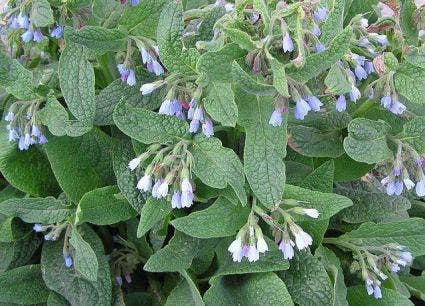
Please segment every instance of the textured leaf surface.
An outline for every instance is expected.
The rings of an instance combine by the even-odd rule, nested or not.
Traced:
[[[274,206],[282,197],[285,180],[285,166],[283,159],[286,154],[287,135],[285,122],[281,127],[274,127],[269,124],[269,118],[274,109],[273,106],[273,98],[269,97],[262,98],[248,94],[239,89],[236,93],[238,106],[240,110],[240,115],[239,119],[240,123],[245,129],[246,134],[244,152],[244,170],[251,188],[262,204],[268,207]]]
[[[71,305],[111,305],[111,278],[109,265],[104,254],[102,243],[95,233],[88,226],[80,227],[79,231],[84,240],[89,243],[91,247],[95,252],[98,265],[97,277],[96,281],[90,281],[85,278],[73,267],[69,268],[65,267],[62,250],[63,245],[63,241],[47,242],[43,246],[41,262],[44,281],[49,289],[54,291],[65,297]]]
[[[166,5],[161,13],[158,25],[157,38],[161,60],[161,61],[168,70],[175,73],[181,73],[187,75],[192,75],[196,74],[196,63],[199,57],[199,55],[196,49],[185,49],[181,41],[181,36],[183,32],[183,9],[180,1],[172,0]]]
[[[176,219],[171,222],[176,229],[194,237],[201,238],[223,237],[235,235],[238,230],[246,223],[250,211],[247,207],[237,206],[232,203],[223,197],[219,197],[211,206],[203,210],[191,213],[191,214],[185,217]],[[217,226],[217,220],[220,220],[220,226]]]
[[[70,111],[79,120],[88,124],[92,123],[94,118],[96,105],[94,85],[95,83],[95,77],[93,67],[86,57],[86,53],[83,47],[72,43],[68,43],[66,48],[62,53],[59,62],[59,78],[61,90]]]
[[[360,306],[364,305],[377,306],[389,306],[393,305],[402,306],[409,306],[414,305],[408,298],[404,296],[400,293],[394,290],[386,288],[381,288],[382,292],[382,299],[376,299],[372,296],[368,296],[364,286],[356,286],[348,288],[347,300],[348,300],[350,306]]]
[[[235,102],[235,97],[232,89],[230,84],[226,83],[210,83],[205,101],[205,108],[208,113],[214,120],[219,122],[225,126],[230,126],[235,127],[238,116],[238,110],[237,106]]]
[[[17,304],[26,305],[42,303],[46,303],[49,293],[49,291],[42,280],[41,274],[40,265],[27,265],[4,272],[0,274],[0,302],[8,305],[11,304]]]
[[[402,141],[410,144],[420,155],[425,154],[425,117],[416,117],[410,121],[403,126],[403,131],[400,137]]]
[[[233,150],[223,147],[220,140],[216,138],[205,138],[201,136],[197,136],[194,140],[192,153],[195,161],[193,171],[198,178],[205,184],[214,188],[224,189],[229,184],[235,191],[243,205],[247,203],[246,194],[243,186],[245,179],[244,181],[243,167],[239,159]]]
[[[75,227],[72,231],[69,241],[75,251],[73,258],[75,270],[77,270],[83,276],[90,281],[96,281],[97,277],[98,269],[99,268],[97,258],[95,253],[90,244],[85,241]]]
[[[301,305],[331,305],[333,300],[333,293],[332,284],[326,271],[321,262],[309,253],[305,251],[296,253],[296,256],[291,261],[291,265],[289,270],[283,271],[278,274],[283,279],[294,302]]]
[[[352,241],[360,245],[365,244],[363,245],[381,246],[390,243],[395,243],[406,246],[407,249],[412,252],[413,256],[425,255],[425,246],[421,243],[425,238],[425,220],[418,218],[412,218],[403,220],[379,224],[372,223],[370,222],[364,223],[357,229],[340,236],[338,239]]]
[[[356,118],[350,122],[348,128],[349,136],[344,139],[344,148],[347,154],[353,159],[359,162],[362,162],[370,164],[381,162],[391,157],[392,153],[387,144],[386,140],[386,136],[389,131],[389,127],[384,121],[374,121],[363,118]]]
[[[119,187],[113,186],[108,186],[92,190],[85,194],[81,199],[77,209],[76,218],[76,223],[80,224],[84,222],[88,222],[99,225],[105,225],[112,224],[129,219],[137,214],[136,212],[128,202],[120,193]]]
[[[349,93],[351,89],[351,85],[344,73],[341,67],[337,64],[336,64],[331,67],[331,68],[328,73],[328,74],[325,79],[325,84],[330,92],[340,95]]]
[[[425,95],[425,69],[420,68],[409,63],[405,62],[399,66],[399,68],[395,75],[394,79],[395,85],[397,92],[403,96],[408,100],[413,103],[421,104],[425,103],[425,99],[423,98]]]
[[[129,136],[143,143],[147,144],[156,143],[154,142],[164,143],[171,142],[183,138],[189,130],[188,125],[185,121],[181,120],[176,117],[163,115],[147,110],[135,107],[123,101],[116,106],[114,113],[114,121],[120,130]]]
[[[284,282],[277,277],[274,273],[262,273],[260,274],[251,274],[239,276],[229,276],[217,279],[204,295],[204,299],[207,305],[285,305],[289,306],[294,305],[286,287]]]
[[[62,221],[64,219],[70,215],[73,211],[72,207],[65,206],[63,202],[52,197],[48,197],[46,198],[13,198],[0,203],[0,213],[10,217],[17,217],[28,223],[35,223],[50,224]]]
[[[244,70],[242,68],[235,60],[232,65],[232,70],[233,80],[245,91],[254,95],[258,95],[263,96],[273,95],[276,91],[275,87],[271,85],[259,82],[253,78]]]
[[[34,0],[32,5],[31,14],[31,23],[33,23],[35,27],[45,27],[54,23],[54,20],[53,13],[48,0]]]
[[[149,197],[144,205],[141,210],[140,215],[140,219],[139,224],[137,230],[137,237],[141,237],[147,233],[151,228],[153,228],[156,223],[161,220],[169,214],[172,211],[171,204],[169,201],[163,199],[159,200],[152,197]]]
[[[320,41],[326,45],[331,42],[334,37],[343,31],[344,13],[346,2],[346,0],[331,0],[330,3],[329,12],[327,18],[325,22],[321,27],[321,31],[322,33],[320,37]]]

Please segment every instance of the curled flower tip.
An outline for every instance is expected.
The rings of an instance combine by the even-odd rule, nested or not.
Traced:
[[[152,187],[152,179],[150,175],[146,174],[138,181],[138,182],[136,187],[140,190],[144,192],[145,192],[149,191]]]
[[[295,118],[300,120],[304,120],[304,118],[308,113],[311,109],[311,108],[308,103],[304,100],[303,99],[299,99],[296,103],[296,105],[294,109],[294,114]]]
[[[143,95],[147,95],[153,92],[155,88],[155,84],[151,83],[146,83],[141,86],[140,90],[142,94]]]
[[[303,213],[308,216],[312,218],[318,218],[320,214],[318,210],[314,209],[303,209]]]
[[[34,224],[33,229],[35,232],[42,232],[43,230],[43,228],[41,224]]]
[[[321,106],[323,106],[323,104],[317,97],[313,96],[308,96],[303,99],[306,101],[307,101],[311,109],[312,110],[316,112],[320,111]]]
[[[120,286],[122,286],[123,282],[123,281],[121,276],[116,276],[115,279],[116,283]]]
[[[266,253],[264,252],[268,251],[268,246],[264,238],[263,237],[259,237],[257,240],[257,248],[258,252],[262,253]]]
[[[271,118],[270,116],[269,124],[275,127],[280,126],[282,125],[283,121],[283,115],[281,109],[275,109],[272,113]]]
[[[312,243],[313,242],[312,237],[301,229],[299,229],[295,234],[294,232],[295,238],[295,243],[298,249],[301,250],[309,247]]]
[[[289,260],[293,258],[294,256],[294,248],[295,244],[292,240],[288,239],[282,239],[279,245],[279,249],[282,251],[284,259],[288,259]]]
[[[202,131],[204,135],[208,138],[213,136],[214,134],[213,124],[211,120],[208,118],[206,118],[202,124]]]
[[[342,112],[346,110],[347,104],[346,99],[344,95],[340,95],[337,100],[336,103],[336,109],[338,112]]]
[[[289,33],[290,32],[287,32],[283,35],[282,46],[284,52],[290,52],[294,51],[294,45]]]
[[[141,157],[140,156],[133,159],[129,162],[128,167],[131,171],[135,170],[139,165],[141,161]]]
[[[70,267],[73,265],[73,260],[71,256],[68,255],[64,257],[65,266],[69,268]]]

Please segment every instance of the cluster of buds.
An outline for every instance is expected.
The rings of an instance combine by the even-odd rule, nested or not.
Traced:
[[[300,202],[293,200],[284,200],[283,204],[291,207],[285,210],[277,206],[273,211],[271,216],[267,214],[260,208],[254,204],[247,223],[241,228],[237,235],[235,240],[230,245],[228,250],[232,255],[233,261],[240,263],[245,256],[250,263],[259,260],[259,254],[268,251],[268,247],[262,233],[261,229],[258,225],[258,218],[253,214],[256,214],[263,219],[266,223],[272,227],[273,236],[278,247],[282,252],[283,258],[289,260],[293,258],[295,253],[294,246],[299,250],[307,249],[312,244],[313,240],[311,236],[303,230],[300,226],[296,224],[291,214],[305,215],[312,218],[319,218],[319,212],[315,209],[297,206]],[[283,218],[283,223],[279,221]]]
[[[114,275],[115,280],[118,285],[121,286],[123,285],[123,281],[122,274],[128,284],[132,282],[131,274],[135,271],[137,266],[142,262],[142,258],[139,254],[137,247],[132,243],[123,239],[119,236],[113,236],[113,240],[115,243],[121,245],[119,249],[115,248],[112,252],[110,256],[110,260],[112,263],[112,275]]]
[[[351,266],[352,272],[360,271],[362,278],[365,282],[366,289],[368,294],[373,296],[378,299],[382,298],[381,286],[381,282],[386,280],[389,277],[382,271],[390,271],[393,273],[397,273],[402,267],[406,267],[412,263],[413,257],[411,253],[403,246],[395,244],[388,244],[381,247],[369,246],[371,247],[366,246],[358,247],[350,243],[348,243],[343,246],[350,249],[353,251],[353,256],[355,260]]]
[[[193,203],[194,198],[193,185],[191,181],[190,170],[193,163],[193,158],[188,149],[189,142],[182,140],[176,144],[163,146],[156,144],[149,146],[146,152],[130,161],[128,166],[130,170],[134,170],[144,163],[149,157],[153,156],[151,162],[145,167],[143,176],[138,182],[136,187],[142,192],[151,192],[152,196],[158,199],[165,198],[170,199],[173,208],[185,208],[190,207]]]
[[[44,233],[44,239],[47,241],[54,241],[58,240],[61,235],[64,229],[65,231],[63,250],[64,263],[66,267],[70,268],[73,264],[73,256],[74,250],[72,246],[70,245],[69,241],[71,230],[71,226],[66,223],[61,224],[55,224],[57,225],[51,224],[46,225],[38,224],[34,224],[33,230],[38,233]]]
[[[397,152],[394,159],[391,164],[391,169],[389,174],[381,180],[381,185],[386,188],[386,193],[391,196],[394,195],[400,196],[404,189],[410,190],[415,187],[416,194],[420,197],[425,196],[425,176],[423,167],[425,166],[424,159],[409,145],[397,139],[392,139],[397,145]],[[409,173],[413,173],[414,182],[409,174]]]
[[[213,122],[212,120],[205,111],[201,102],[202,88],[198,87],[192,92],[187,92],[186,88],[181,91],[177,91],[177,83],[170,85],[171,88],[168,92],[165,99],[161,105],[158,112],[165,115],[174,116],[182,120],[190,120],[189,127],[189,133],[197,133],[200,129],[207,138],[214,136]],[[172,82],[171,79],[175,82],[180,82],[180,80],[174,80],[173,74],[166,80],[143,84],[140,90],[144,96],[151,93],[154,90],[168,83]]]
[[[7,128],[9,133],[8,138],[10,142],[18,141],[18,148],[21,150],[28,150],[31,145],[36,144],[43,144],[47,142],[47,140],[42,131],[42,127],[37,122],[37,112],[40,105],[39,101],[35,102],[31,101],[17,101],[11,105],[4,119],[8,122]]]

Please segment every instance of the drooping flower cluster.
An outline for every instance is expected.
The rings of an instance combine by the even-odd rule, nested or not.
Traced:
[[[9,133],[8,138],[10,142],[18,141],[18,148],[21,150],[28,150],[31,145],[38,144],[43,144],[47,142],[47,138],[43,134],[41,125],[37,122],[37,112],[40,104],[39,102],[17,101],[11,105],[4,119],[8,122],[7,129]]]
[[[415,149],[408,144],[396,139],[394,141],[398,146],[396,155],[391,164],[391,169],[389,174],[381,180],[382,187],[385,187],[386,192],[389,196],[396,195],[398,196],[402,194],[404,189],[410,190],[415,187],[416,194],[420,197],[425,197],[425,178],[424,169],[425,163],[423,158],[417,153]],[[413,177],[414,181],[410,178]]]
[[[154,156],[151,162],[145,168],[142,176],[138,182],[136,187],[142,192],[151,192],[152,196],[158,199],[165,198],[171,200],[171,204],[173,208],[185,208],[189,207],[193,204],[194,196],[193,184],[191,180],[190,170],[193,162],[191,154],[188,150],[188,142],[183,140],[174,145],[167,145],[163,147],[157,144],[151,145],[146,152],[130,161],[128,166],[130,170],[134,170],[144,163],[149,157]]]
[[[142,262],[142,258],[139,253],[137,247],[132,242],[125,240],[119,236],[113,236],[113,241],[121,247],[119,248],[115,248],[112,252],[110,256],[110,260],[112,264],[111,270],[116,282],[120,286],[124,285],[123,284],[122,274],[128,284],[132,282],[131,274],[136,270],[137,266]]]
[[[254,214],[254,212],[272,227],[272,232],[279,249],[282,250],[283,258],[289,260],[293,258],[295,253],[294,246],[299,250],[307,249],[312,244],[313,240],[311,236],[307,233],[298,225],[294,221],[291,213],[307,216],[313,218],[319,218],[319,212],[315,209],[296,206],[300,202],[293,200],[285,200],[285,204],[292,206],[288,209],[284,210],[278,206],[270,216],[257,206],[253,206],[253,211],[249,217],[248,222],[240,230],[237,235],[235,240],[230,245],[228,250],[232,255],[233,261],[240,263],[245,256],[250,263],[259,260],[259,254],[268,251],[268,247],[262,233],[261,229],[258,225],[258,219]],[[280,222],[283,217],[283,223]]]
[[[71,230],[71,226],[66,223],[61,224],[56,224],[58,225],[50,224],[46,225],[38,224],[34,224],[33,230],[38,233],[45,233],[43,238],[47,241],[54,241],[58,240],[64,230],[65,230],[64,241],[63,252],[64,262],[65,266],[69,268],[73,265],[73,256],[74,250],[70,244],[69,245],[69,241]]]
[[[268,250],[268,246],[265,240],[261,229],[257,223],[258,220],[252,213],[249,218],[247,223],[240,229],[235,239],[228,248],[228,251],[232,254],[233,262],[241,262],[245,256],[249,262],[254,262],[259,259],[260,253],[264,253]]]

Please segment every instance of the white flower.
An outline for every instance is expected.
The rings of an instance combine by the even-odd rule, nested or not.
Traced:
[[[183,208],[185,207],[189,207],[193,204],[193,200],[194,196],[192,192],[183,192],[181,198],[181,204]]]
[[[293,247],[295,244],[292,240],[288,240],[282,239],[282,240],[279,245],[279,249],[282,251],[284,259],[288,259],[289,260],[293,258],[294,256],[294,251]]]
[[[364,28],[367,28],[369,25],[368,20],[366,18],[362,18],[360,21],[360,26]]]
[[[167,184],[166,180],[163,180],[161,184],[158,187],[154,196],[154,197],[159,199],[161,198],[165,198],[167,196],[168,192],[168,182]]]
[[[295,233],[295,243],[298,249],[301,250],[305,248],[308,248],[312,243],[312,237],[301,229],[299,228],[298,232]]]
[[[262,253],[266,253],[264,252],[268,251],[268,246],[266,242],[263,237],[259,237],[257,240],[257,248],[258,252]]]
[[[304,209],[303,211],[305,215],[306,215],[312,218],[318,218],[320,214],[318,210],[314,209]]]
[[[184,178],[181,183],[181,189],[182,193],[192,193],[193,191],[192,186],[188,178]]]
[[[373,286],[373,282],[369,277],[365,282],[366,288],[368,295],[372,295],[373,291],[374,292]]]
[[[407,190],[411,190],[415,185],[415,183],[407,177],[408,178],[403,179],[404,185],[405,185]]]
[[[233,254],[232,255],[233,261],[237,262],[241,262],[243,256],[242,251],[242,241],[240,237],[237,237],[230,245],[228,248],[228,251]]]
[[[258,260],[259,258],[259,252],[255,246],[247,246],[247,249],[245,255],[248,259],[249,262],[254,262]]]
[[[155,88],[155,84],[151,83],[146,83],[141,86],[140,90],[142,94],[142,95],[146,95],[152,93]]]
[[[174,191],[171,202],[172,206],[172,208],[182,208],[181,195],[182,194],[178,191]]]
[[[382,294],[381,289],[379,284],[375,284],[374,287],[374,296],[377,300],[378,299],[382,298]]]
[[[152,179],[150,175],[146,174],[138,181],[137,186],[137,188],[142,191],[145,192],[149,191],[152,187]]]
[[[137,157],[131,160],[128,165],[128,168],[132,171],[138,167],[141,161],[141,157],[139,157],[141,156]]]
[[[416,189],[415,187],[416,194],[420,197],[421,197],[425,196],[425,176],[423,176],[421,180],[416,183]]]

